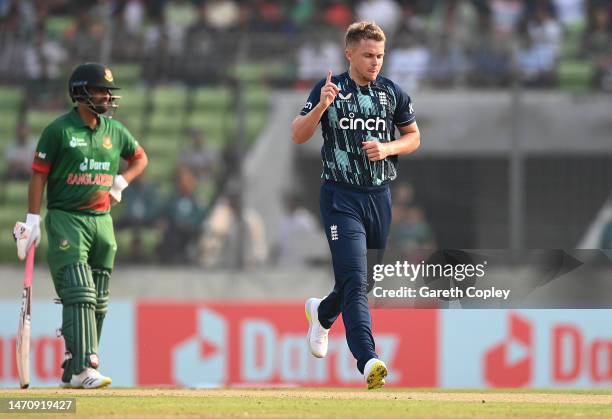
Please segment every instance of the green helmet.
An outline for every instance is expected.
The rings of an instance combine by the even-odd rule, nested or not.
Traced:
[[[115,85],[113,75],[110,68],[102,64],[90,62],[77,66],[72,73],[69,82],[69,94],[73,102],[78,102],[85,103],[89,109],[97,114],[101,114],[106,113],[110,108],[115,109],[119,106],[114,102],[121,97],[112,94],[112,90],[116,90],[120,88]],[[104,88],[108,89],[111,95],[108,103],[104,104],[94,104],[89,87]]]

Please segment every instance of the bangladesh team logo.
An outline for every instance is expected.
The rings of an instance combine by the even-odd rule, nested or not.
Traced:
[[[104,78],[109,82],[113,82],[113,76],[111,70],[108,68],[106,68],[104,74]]]
[[[61,250],[68,250],[70,247],[69,241],[67,239],[63,239],[60,241],[59,248]]]
[[[103,140],[102,144],[105,149],[111,149],[113,146],[111,139],[109,136],[105,136],[103,139]]]

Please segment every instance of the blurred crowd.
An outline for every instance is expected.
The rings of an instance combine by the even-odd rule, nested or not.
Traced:
[[[504,86],[516,76],[529,86],[555,86],[559,63],[564,55],[587,62],[591,68],[593,86],[606,88],[611,84],[612,52],[611,0],[302,0],[108,0],[88,1],[66,0],[0,0],[0,80],[53,79],[79,61],[141,62],[143,79],[153,82],[177,79],[189,83],[213,83],[228,75],[228,68],[238,63],[266,63],[271,83],[283,85],[308,85],[328,68],[338,72],[345,70],[342,36],[347,25],[354,20],[373,20],[382,26],[388,36],[386,73],[410,90],[424,84],[448,86],[458,84]]]
[[[505,87],[517,80],[529,87],[553,87],[559,84],[559,70],[563,60],[579,61],[588,67],[592,89],[612,91],[612,0],[243,0],[80,0],[0,0],[0,84],[20,84],[36,98],[24,101],[13,142],[3,148],[7,165],[3,180],[28,180],[35,139],[26,121],[27,109],[43,105],[54,110],[64,108],[66,76],[76,64],[88,60],[139,65],[136,83],[159,84],[170,82],[203,85],[228,81],[240,65],[257,69],[268,84],[284,87],[310,88],[329,68],[336,73],[346,70],[342,37],[347,25],[356,20],[373,20],[382,26],[388,37],[384,73],[409,91],[423,87]],[[177,161],[170,190],[162,190],[144,176],[131,185],[115,217],[119,234],[129,234],[130,246],[125,257],[133,262],[181,264],[198,264],[210,269],[271,264],[294,266],[314,263],[306,240],[294,240],[312,235],[322,237],[317,214],[310,212],[300,196],[292,191],[282,197],[284,210],[277,237],[270,237],[259,213],[241,203],[240,180],[232,177],[226,168],[237,167],[240,156],[231,140],[222,151],[207,146],[205,132],[187,127],[181,142],[185,145]],[[410,183],[398,183],[394,188],[393,224],[388,248],[419,261],[421,251],[437,247],[433,231]],[[201,190],[214,189],[213,197],[203,201]],[[604,236],[612,244],[612,227]]]

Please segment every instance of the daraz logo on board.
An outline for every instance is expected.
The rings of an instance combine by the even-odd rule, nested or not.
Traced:
[[[609,326],[612,322],[612,310],[554,310],[542,309],[520,310],[489,309],[485,310],[441,310],[441,353],[440,384],[444,387],[480,388],[485,387],[532,387],[541,388],[564,387],[580,388],[607,387],[612,386],[612,331]]]
[[[505,339],[486,352],[485,357],[485,378],[488,384],[495,387],[518,387],[527,385],[531,381],[533,373],[533,324],[517,314],[511,313],[509,317],[509,329],[508,334]],[[517,352],[522,349],[522,356],[518,357],[514,356],[510,357],[512,352]]]
[[[204,305],[196,304],[144,303],[137,308],[138,371],[138,385],[180,385],[201,387],[232,385],[247,385],[364,386],[363,378],[356,369],[356,363],[347,346],[341,322],[336,325],[330,337],[328,358],[318,359],[311,356],[305,337],[307,325],[301,304],[214,303]],[[389,365],[391,373],[387,380],[390,385],[431,387],[436,385],[436,314],[432,311],[405,312],[399,321],[396,309],[385,313],[378,311],[373,316],[381,321],[375,337],[379,354]],[[413,345],[413,341],[419,341],[419,346]]]
[[[484,379],[488,385],[495,387],[550,386],[587,386],[612,384],[612,335],[608,330],[600,330],[599,324],[610,324],[603,319],[612,315],[609,310],[583,310],[571,315],[571,320],[566,319],[564,315],[553,310],[548,311],[534,310],[527,316],[514,312],[509,312],[507,317],[508,329],[506,336],[499,342],[485,351],[482,359]]]

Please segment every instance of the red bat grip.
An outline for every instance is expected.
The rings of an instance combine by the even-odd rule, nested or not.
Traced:
[[[33,242],[28,251],[26,258],[24,274],[23,282],[25,287],[23,288],[30,287],[32,283],[33,273],[35,254],[35,246]]]

